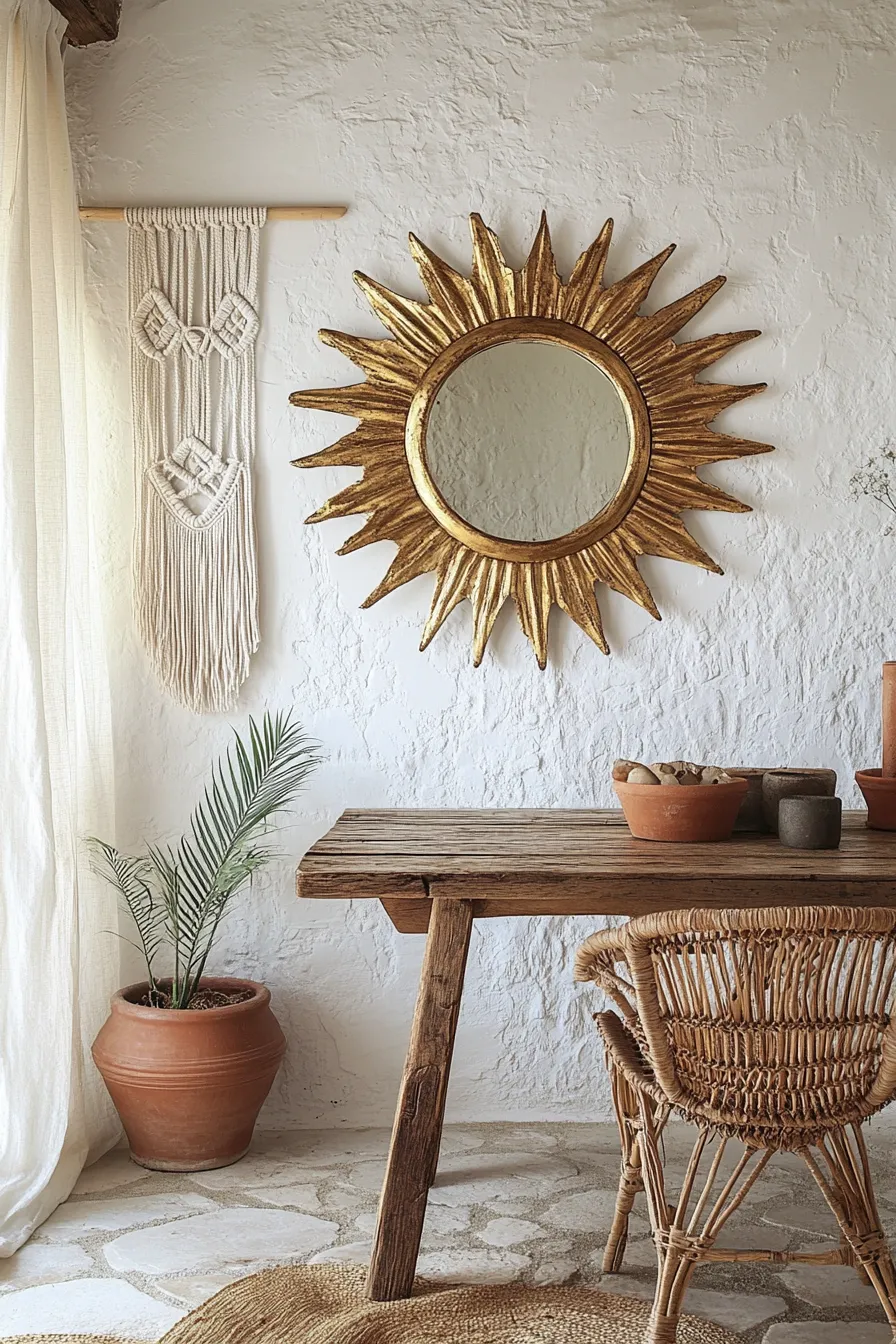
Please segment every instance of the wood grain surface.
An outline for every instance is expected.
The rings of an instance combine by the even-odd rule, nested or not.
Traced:
[[[380,1302],[410,1296],[429,1193],[436,1171],[449,1076],[472,924],[472,907],[468,901],[437,901],[426,946],[407,1059],[401,1083],[367,1284],[367,1296]]]
[[[896,898],[896,833],[867,830],[864,812],[845,813],[842,846],[836,851],[801,851],[786,848],[772,835],[740,834],[721,844],[673,844],[634,840],[620,812],[591,810],[395,810],[346,811],[330,831],[310,849],[298,868],[298,892],[303,898],[380,899],[396,926],[407,932],[425,932],[431,898],[473,900],[475,918],[531,914],[634,914],[679,907],[830,903],[887,905]]]
[[[54,5],[68,21],[67,39],[74,45],[81,46],[98,42],[114,41],[118,34],[121,0],[54,0]]]

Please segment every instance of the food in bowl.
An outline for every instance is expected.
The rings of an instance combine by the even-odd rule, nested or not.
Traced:
[[[687,761],[658,762],[647,766],[639,762],[621,759],[615,762],[613,768],[613,781],[633,784],[686,786],[726,784],[732,782],[734,777],[728,774],[724,768],[716,766],[703,766]]]
[[[613,768],[614,786],[632,835],[640,839],[671,842],[708,842],[725,840],[731,836],[740,805],[749,787],[748,779],[729,776],[722,767],[702,766],[683,761],[646,765],[632,761],[617,761]]]

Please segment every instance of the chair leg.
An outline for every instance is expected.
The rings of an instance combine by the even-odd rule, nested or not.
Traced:
[[[669,1246],[665,1250],[659,1271],[651,1316],[644,1344],[676,1344],[678,1327],[685,1295],[697,1263],[690,1248],[673,1248]]]
[[[844,1257],[844,1263],[852,1267],[855,1271],[861,1283],[869,1287],[871,1282],[866,1270],[856,1257],[851,1246],[849,1241],[843,1232],[841,1227],[840,1234],[840,1244]]]
[[[627,1243],[629,1219],[637,1194],[644,1189],[641,1168],[641,1158],[638,1134],[638,1100],[631,1087],[610,1061],[610,1070],[613,1100],[621,1142],[621,1170],[614,1216],[604,1254],[602,1266],[604,1273],[615,1273],[621,1271]]]
[[[644,1190],[640,1170],[640,1154],[637,1139],[632,1142],[630,1159],[623,1158],[614,1216],[604,1253],[602,1267],[604,1273],[617,1273],[621,1271],[627,1244],[629,1219],[637,1194]]]
[[[683,1299],[697,1262],[695,1249],[667,1199],[656,1111],[642,1096],[639,1144],[648,1209],[658,1257],[658,1275],[652,1311],[644,1344],[675,1344]],[[702,1133],[697,1142],[701,1152],[706,1140]]]
[[[641,1096],[640,1146],[645,1189],[658,1257],[658,1276],[652,1312],[644,1344],[675,1344],[685,1295],[697,1263],[709,1259],[714,1243],[729,1217],[735,1212],[771,1157],[770,1152],[746,1148],[727,1180],[719,1174],[729,1140],[718,1137],[705,1179],[701,1175],[701,1164],[714,1137],[706,1130],[699,1131],[675,1206],[668,1203],[658,1135],[669,1111],[665,1107],[655,1107]]]
[[[841,1228],[842,1236],[851,1248],[856,1267],[867,1275],[868,1280],[877,1293],[896,1341],[896,1269],[880,1222],[863,1134],[859,1125],[851,1125],[852,1143],[845,1127],[832,1131],[814,1146],[823,1160],[823,1169],[809,1148],[802,1151],[802,1155]]]

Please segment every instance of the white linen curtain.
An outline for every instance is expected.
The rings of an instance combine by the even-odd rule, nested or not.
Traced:
[[[0,649],[0,1164],[0,1255],[10,1255],[69,1193],[84,1163],[114,1142],[118,1126],[87,1052],[116,983],[118,962],[114,897],[83,868],[81,838],[87,833],[114,834],[108,684],[90,532],[92,490],[101,472],[89,462],[84,378],[81,243],[65,109],[61,45],[66,23],[47,0],[0,0],[0,57],[5,71],[0,132]]]

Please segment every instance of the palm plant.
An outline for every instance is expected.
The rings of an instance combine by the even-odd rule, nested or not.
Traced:
[[[237,734],[232,745],[213,766],[203,797],[191,815],[188,833],[173,846],[147,845],[145,854],[131,857],[98,838],[87,841],[95,869],[119,891],[133,920],[147,968],[150,1004],[184,1009],[194,998],[229,902],[252,876],[277,855],[267,842],[275,815],[288,808],[319,761],[315,747],[289,713],[265,714],[259,726],[250,716],[246,741]],[[154,965],[160,949],[167,943],[174,961],[163,990]]]

